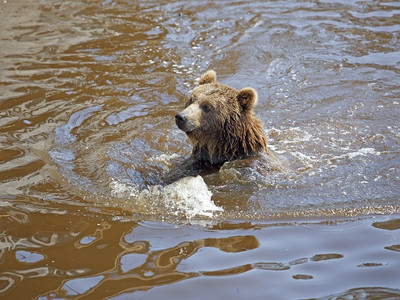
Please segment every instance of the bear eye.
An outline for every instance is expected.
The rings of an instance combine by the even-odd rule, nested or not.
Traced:
[[[202,104],[204,105],[201,105],[201,109],[205,112],[208,113],[210,110],[210,106],[206,104]]]

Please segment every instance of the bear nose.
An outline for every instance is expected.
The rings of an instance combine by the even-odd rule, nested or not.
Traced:
[[[175,120],[177,124],[182,124],[186,123],[187,119],[188,118],[180,113],[178,113],[177,115],[176,113]]]

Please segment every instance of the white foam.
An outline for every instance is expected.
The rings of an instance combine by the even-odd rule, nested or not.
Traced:
[[[272,127],[271,126],[266,133],[269,138],[273,140],[276,139],[275,137],[279,137],[278,139],[280,144],[288,144],[286,145],[296,144],[304,142],[308,142],[315,139],[312,134],[298,127],[278,128]],[[274,136],[272,139],[271,135]]]
[[[317,162],[318,164],[318,160],[315,156],[309,155],[307,155],[298,151],[294,151],[296,152],[292,152],[291,155],[293,155],[295,157],[302,163],[306,166],[309,167],[313,167]]]
[[[140,193],[139,189],[137,187],[128,185],[120,182],[116,179],[112,179],[111,184],[110,182],[111,194],[112,196],[118,198],[125,198],[138,197]]]
[[[196,216],[201,216],[212,217],[215,212],[224,211],[221,207],[216,206],[211,199],[212,194],[201,176],[195,177],[186,177],[166,186],[154,185],[140,191],[134,186],[130,186],[113,179],[110,185],[112,192],[112,196],[119,198],[126,198],[130,201],[135,201],[139,206],[144,207],[149,210],[144,213],[165,215],[166,214],[179,215],[183,214],[188,218],[192,218]]]
[[[154,156],[150,158],[149,159],[150,162],[155,162],[162,163],[166,165],[170,165],[171,164],[171,160],[178,158],[179,156],[179,155],[175,153],[170,155],[165,154],[157,155],[159,156]]]
[[[334,159],[343,159],[347,158],[348,159],[352,159],[359,156],[376,155],[380,155],[380,152],[378,152],[373,148],[362,148],[356,151],[346,153],[339,156],[334,157]]]
[[[355,152],[352,152],[345,154],[349,159],[353,159],[354,157],[361,156],[366,156],[368,154],[378,155],[381,153],[377,152],[374,148],[362,148]]]

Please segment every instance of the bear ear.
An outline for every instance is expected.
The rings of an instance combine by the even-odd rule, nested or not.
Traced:
[[[209,71],[202,75],[199,81],[199,85],[207,84],[211,83],[215,83],[217,82],[216,77],[216,72],[212,70],[209,70]]]
[[[237,96],[237,100],[241,106],[244,112],[245,111],[252,111],[256,104],[257,104],[258,98],[257,92],[252,88],[251,87],[247,87],[240,90]]]

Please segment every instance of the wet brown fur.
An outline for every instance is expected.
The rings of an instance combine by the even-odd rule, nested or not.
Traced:
[[[192,157],[198,160],[208,162],[212,164],[220,164],[226,161],[252,156],[262,153],[267,153],[267,141],[261,121],[253,115],[253,109],[257,102],[257,94],[255,90],[249,87],[243,89],[239,91],[231,87],[218,83],[216,79],[216,73],[213,71],[209,71],[200,78],[199,86],[194,89],[186,105],[186,108],[193,104],[192,111],[196,112],[192,117],[197,119],[191,121],[197,124],[196,129],[186,132],[190,140],[193,144],[193,150]]]

